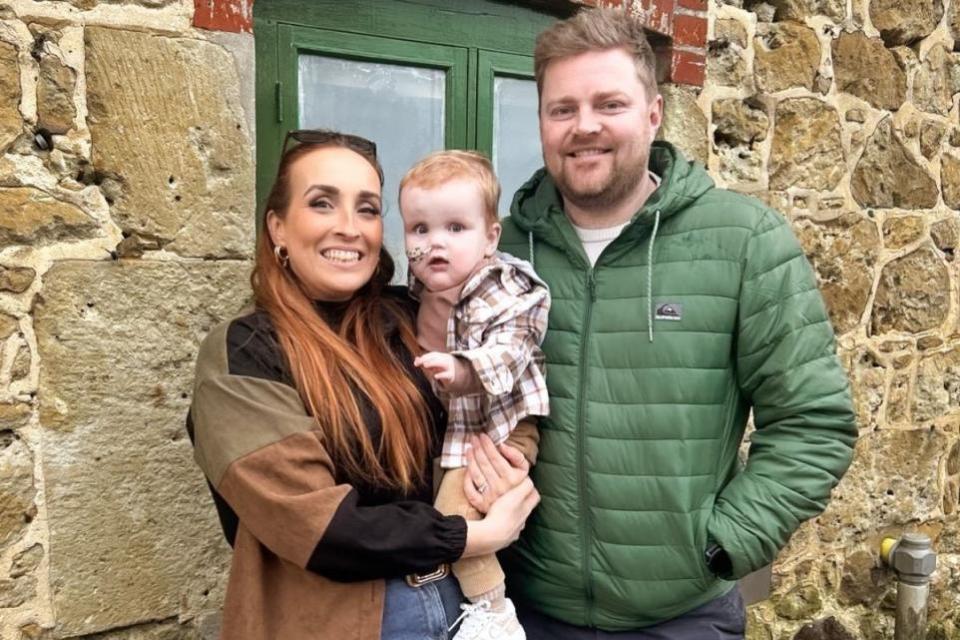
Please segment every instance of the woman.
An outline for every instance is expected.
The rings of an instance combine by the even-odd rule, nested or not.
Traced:
[[[483,521],[466,523],[463,518],[444,516],[432,508],[431,463],[446,416],[415,366],[414,310],[403,289],[388,287],[394,265],[382,246],[382,175],[373,144],[361,138],[324,131],[292,132],[298,145],[283,153],[258,242],[252,281],[255,308],[215,328],[203,342],[198,357],[194,396],[188,421],[198,463],[208,478],[226,536],[234,551],[223,614],[222,637],[231,640],[289,638],[441,638],[456,616],[460,595],[447,565],[456,559],[490,552],[511,543],[539,498],[527,477],[496,501]]]

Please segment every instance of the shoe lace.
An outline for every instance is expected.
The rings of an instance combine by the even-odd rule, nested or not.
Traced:
[[[460,631],[466,635],[479,632],[487,622],[486,618],[483,614],[488,613],[491,605],[489,601],[483,600],[476,603],[463,603],[459,606],[462,612],[452,625],[448,628],[448,632],[452,631],[462,622],[464,622]]]

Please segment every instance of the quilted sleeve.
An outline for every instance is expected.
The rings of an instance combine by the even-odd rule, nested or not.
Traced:
[[[811,268],[787,222],[775,212],[767,211],[748,242],[744,257],[736,348],[738,382],[745,400],[752,406],[755,427],[745,468],[720,492],[708,528],[709,535],[729,553],[733,566],[731,578],[736,579],[771,562],[801,523],[823,511],[831,493],[851,462],[857,429],[847,378],[836,354],[834,334]]]

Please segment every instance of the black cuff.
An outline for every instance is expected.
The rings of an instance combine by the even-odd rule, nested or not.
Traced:
[[[714,543],[709,545],[704,554],[704,560],[709,570],[716,576],[722,578],[726,578],[732,575],[733,568],[731,559],[728,554],[719,544]]]

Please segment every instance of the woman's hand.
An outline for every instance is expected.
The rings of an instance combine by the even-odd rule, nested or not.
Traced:
[[[462,558],[493,553],[508,546],[518,538],[526,520],[535,506],[539,503],[540,497],[532,482],[528,477],[517,485],[505,492],[493,505],[483,520],[467,522],[467,541]]]
[[[467,451],[467,472],[464,476],[464,491],[471,505],[481,513],[488,513],[496,500],[511,489],[520,485],[529,475],[529,463],[520,451],[509,445],[503,444],[498,448],[486,434],[470,437],[471,448]]]

